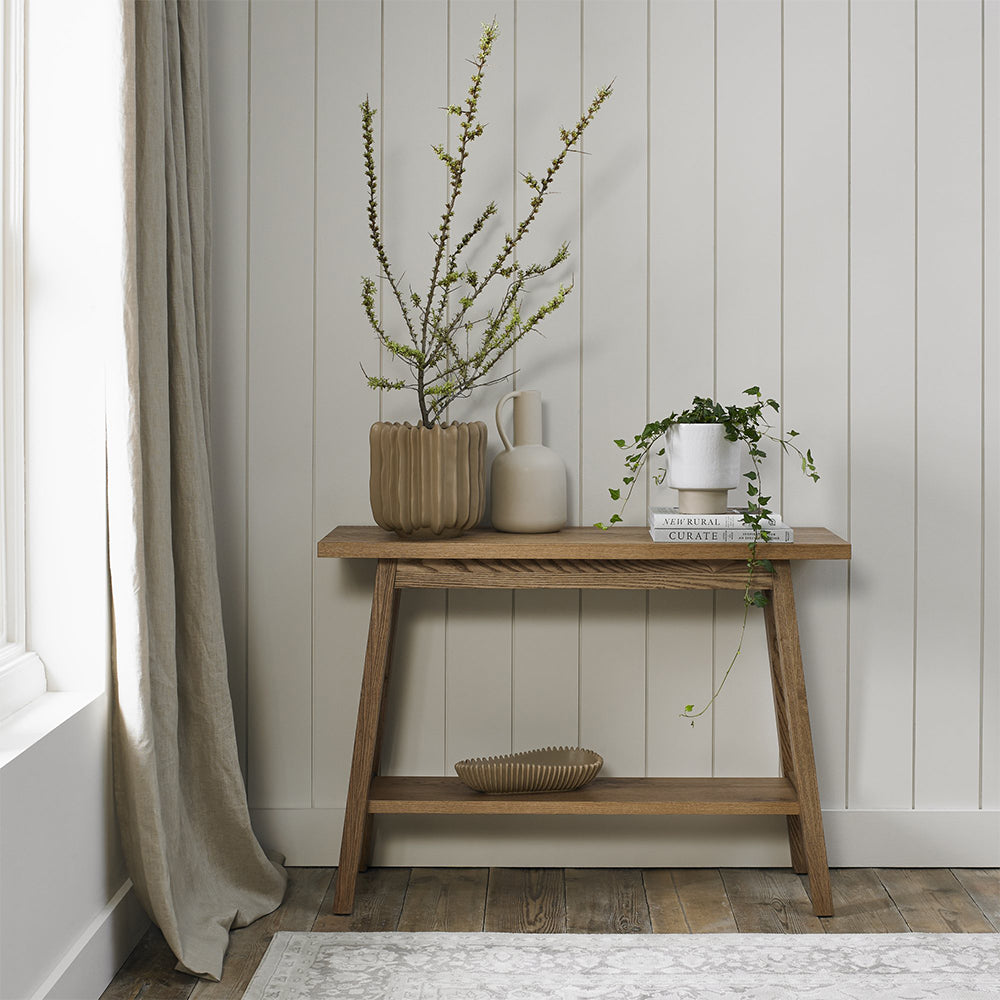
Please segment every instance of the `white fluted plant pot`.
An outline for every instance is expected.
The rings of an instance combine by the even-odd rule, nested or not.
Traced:
[[[370,433],[370,500],[374,519],[379,526],[406,539],[440,539],[456,537],[478,525],[484,513],[486,496],[485,458],[487,442],[487,427],[482,421],[436,424],[429,428],[421,424],[379,422],[372,425]]]
[[[728,440],[725,436],[725,427],[721,424],[678,423],[668,428],[665,438],[666,484],[678,491],[678,507],[681,513],[705,514],[726,512],[729,491],[738,487],[740,479],[741,442]]]

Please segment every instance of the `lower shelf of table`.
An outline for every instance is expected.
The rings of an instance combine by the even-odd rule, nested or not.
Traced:
[[[374,814],[648,815],[796,815],[800,812],[795,788],[787,778],[598,778],[578,791],[549,793],[501,795],[485,794],[471,790],[457,778],[392,776],[375,778],[372,785],[368,811]]]

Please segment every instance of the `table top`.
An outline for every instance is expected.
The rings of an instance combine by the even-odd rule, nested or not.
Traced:
[[[514,534],[479,528],[454,539],[438,540],[404,540],[375,526],[338,526],[318,543],[317,552],[320,557],[443,560],[563,560],[586,559],[657,561],[664,560],[739,560],[747,557],[747,545],[743,543],[654,542],[645,527],[618,526],[608,530],[591,527],[568,527],[559,532],[542,534]],[[795,541],[790,543],[759,543],[756,557],[774,560],[842,560],[851,558],[851,544],[824,527],[794,527]]]

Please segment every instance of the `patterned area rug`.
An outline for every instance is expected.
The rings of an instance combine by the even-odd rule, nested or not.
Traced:
[[[766,935],[639,935],[375,933],[277,933],[243,1000],[717,1000],[982,1000],[1000,997],[1000,937],[992,934]]]

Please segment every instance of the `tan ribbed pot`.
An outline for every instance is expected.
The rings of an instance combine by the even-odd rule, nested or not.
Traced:
[[[455,537],[476,526],[484,514],[486,493],[485,478],[486,424],[478,422],[438,424],[428,428],[421,424],[379,422],[372,425],[370,433],[370,501],[375,521],[381,527],[407,539],[438,539]]]

